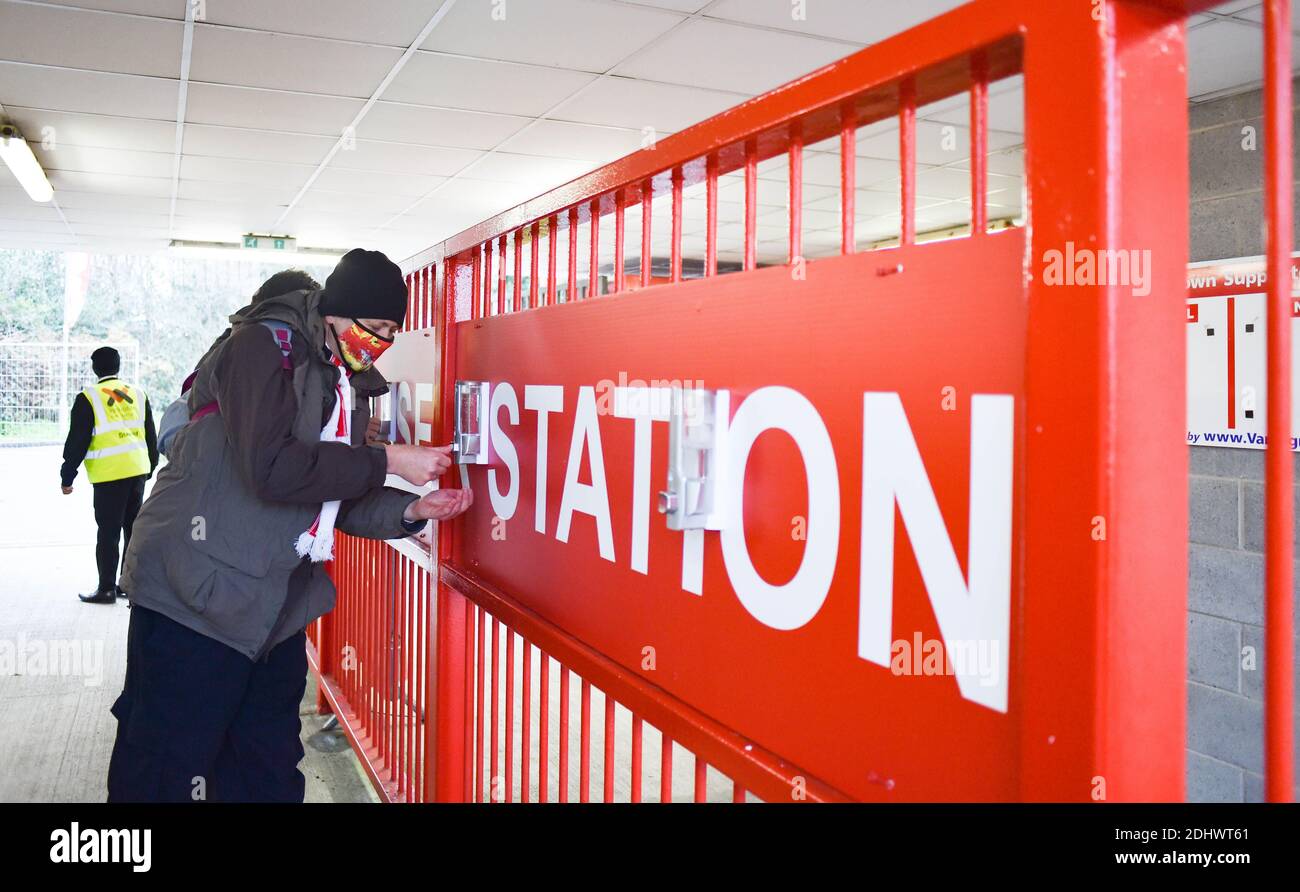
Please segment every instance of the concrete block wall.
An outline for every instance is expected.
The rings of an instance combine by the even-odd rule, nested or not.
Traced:
[[[1261,801],[1263,797],[1263,455],[1262,451],[1196,446],[1190,448],[1187,793],[1189,801]],[[1192,105],[1190,115],[1191,261],[1263,254],[1264,247],[1262,172],[1264,147],[1259,90]],[[1250,127],[1253,131],[1255,150],[1249,150]]]

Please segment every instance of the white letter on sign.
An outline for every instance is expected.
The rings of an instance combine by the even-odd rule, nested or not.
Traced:
[[[896,393],[866,393],[864,397],[863,488],[861,535],[859,657],[889,667],[892,630],[895,500],[906,529],[946,647],[956,645],[988,647],[997,666],[996,674],[980,676],[977,666],[961,661],[955,664],[959,691],[964,698],[1001,712],[1007,711],[1008,688],[1014,425],[1014,398],[1009,395],[976,395],[972,397],[968,578],[967,586],[900,399]]]
[[[548,485],[547,463],[548,459],[549,413],[563,411],[563,387],[559,385],[525,385],[524,394],[525,408],[538,413],[537,421],[535,523],[535,530],[540,533],[546,533],[546,508]]]
[[[633,487],[631,567],[635,572],[648,574],[648,543],[650,512],[651,429],[652,421],[668,421],[672,390],[666,387],[652,388],[632,386],[614,388],[614,417],[634,419]]]
[[[817,613],[826,598],[834,572],[838,548],[840,499],[836,461],[829,435],[817,411],[803,395],[790,388],[774,386],[757,389],[742,402],[730,424],[728,459],[726,516],[735,519],[721,530],[721,545],[727,573],[740,601],[750,614],[769,627],[788,631],[803,626]],[[759,435],[768,429],[779,429],[791,435],[800,452],[807,478],[808,498],[808,521],[804,555],[798,570],[786,584],[778,586],[770,584],[757,573],[750,559],[744,535],[743,508],[745,469],[751,448]]]
[[[599,551],[602,558],[612,562],[615,558],[609,502],[594,390],[590,385],[579,388],[579,393],[557,529],[557,540],[564,542],[568,541],[573,512],[579,511],[595,518],[597,525]],[[592,484],[580,484],[578,478],[584,446],[590,455]]]
[[[517,396],[512,384],[503,382],[492,389],[489,426],[492,452],[502,460],[510,475],[509,489],[504,496],[499,491],[496,467],[488,471],[490,500],[495,514],[504,520],[510,520],[514,515],[517,508],[520,488],[518,455],[513,443],[501,426],[499,416],[500,408],[507,408],[511,425],[517,425],[519,421],[519,409]]]

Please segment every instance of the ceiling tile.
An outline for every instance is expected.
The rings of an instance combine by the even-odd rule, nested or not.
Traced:
[[[437,0],[386,0],[362,11],[355,0],[277,0],[269,3],[264,0],[208,0],[205,19],[208,23],[393,46],[408,47],[438,8]]]
[[[359,139],[371,139],[456,148],[487,149],[492,148],[525,125],[529,119],[517,116],[495,115],[444,109],[434,109],[381,101],[373,106],[359,126],[357,135]]]
[[[181,198],[176,201],[176,218],[190,221],[201,220],[215,221],[227,224],[233,224],[246,231],[263,227],[283,214],[284,207],[264,202],[256,202],[238,203],[226,201],[206,201]]]
[[[179,78],[183,26],[179,22],[116,15],[67,7],[12,3],[3,3],[3,26],[0,30],[0,58],[70,68]]]
[[[532,116],[543,114],[595,78],[594,74],[547,67],[506,63],[426,52],[414,54],[382,95],[384,99],[397,102]]]
[[[354,118],[364,103],[358,99],[270,91],[251,88],[210,84],[192,83],[188,91],[186,122],[326,135],[338,137]]]
[[[222,183],[232,183],[271,186],[282,188],[301,188],[315,168],[311,165],[305,165],[186,155],[182,158],[180,174],[183,180],[192,182],[198,180]]]
[[[698,19],[689,22],[632,59],[616,67],[614,74],[755,94],[771,89],[849,54],[853,49],[839,43],[773,31],[760,30],[711,20]],[[753,64],[756,59],[764,60],[762,65]]]
[[[163,152],[170,152],[174,149],[175,127],[173,122],[110,116],[61,112],[20,107],[6,104],[5,108],[10,118],[30,140],[47,142],[55,147],[68,146],[81,146]]]
[[[195,29],[190,77],[192,81],[228,84],[368,99],[403,53],[400,49],[347,43],[297,36],[197,25]]]
[[[189,179],[181,178],[177,197],[191,200],[239,203],[245,204],[264,203],[275,205],[287,205],[300,189],[301,184],[282,187],[273,187],[256,183],[238,183],[221,181]]]
[[[481,150],[418,145],[359,139],[344,146],[329,163],[332,168],[382,171],[397,174],[418,174],[450,177],[482,154]]]
[[[141,177],[54,170],[48,172],[48,178],[55,190],[56,200],[62,190],[86,191],[122,195],[170,197],[172,188],[172,181],[170,177]]]
[[[179,81],[148,77],[32,66],[0,60],[0,103],[25,107],[175,121]]]
[[[189,123],[184,127],[184,153],[188,155],[308,164],[317,165],[325,156],[336,141],[334,137]]]
[[[894,0],[818,0],[800,5],[804,11],[802,18],[795,18],[796,6],[783,0],[721,0],[708,8],[706,16],[766,26],[804,34],[847,40],[864,44],[877,42],[961,5],[967,0],[909,0],[905,3]]]
[[[186,12],[185,0],[131,0],[44,0],[44,2],[62,6],[109,11],[121,13],[184,20]],[[223,4],[229,0],[222,0]]]
[[[164,196],[131,196],[64,189],[57,192],[57,200],[66,213],[80,209],[118,213],[167,214],[170,208],[170,195]]]
[[[374,171],[356,170],[326,167],[312,184],[326,190],[346,193],[392,195],[419,198],[446,178]]]
[[[584,160],[597,164],[609,162],[641,148],[643,135],[637,131],[610,128],[548,120],[540,120],[534,125],[507,140],[502,146],[503,150],[525,154]]]
[[[145,152],[117,149],[85,147],[63,144],[53,149],[46,149],[37,144],[33,148],[39,162],[46,171],[60,170],[133,176],[158,177],[170,177],[172,173],[174,154],[170,152]]]
[[[115,224],[121,228],[119,232],[127,228],[136,226],[158,228],[168,226],[169,214],[134,213],[114,208],[78,208],[63,206],[64,216],[75,228],[80,224],[90,225]]]
[[[548,0],[544,3],[513,0],[509,3],[459,2],[424,43],[423,48],[479,57],[531,63],[592,72],[603,72],[680,21],[682,16],[660,10],[591,0]],[[493,17],[496,9],[506,10],[503,19]]]
[[[465,175],[472,178],[519,184],[530,188],[537,194],[555,187],[586,173],[592,168],[589,162],[559,158],[518,155],[506,152],[496,152],[484,156],[469,169]]]
[[[353,212],[391,216],[400,213],[414,203],[409,196],[383,195],[360,195],[353,193],[334,192],[313,187],[298,201],[293,213],[300,211],[316,211],[333,215],[345,215]]]
[[[742,96],[702,88],[660,83],[627,77],[610,76],[599,79],[549,117],[581,123],[615,125],[638,129],[653,127],[659,136],[685,128],[720,113],[743,100]]]

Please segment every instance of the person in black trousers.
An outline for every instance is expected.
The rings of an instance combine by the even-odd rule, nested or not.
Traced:
[[[92,367],[98,381],[78,394],[71,409],[69,430],[63,452],[60,487],[65,495],[73,492],[73,482],[83,460],[94,491],[93,503],[97,528],[96,559],[99,581],[94,593],[77,596],[86,603],[109,604],[126,595],[117,584],[120,557],[129,543],[133,523],[142,503],[146,481],[158,466],[157,434],[145,392],[119,379],[120,355],[112,347],[102,347],[91,353]]]

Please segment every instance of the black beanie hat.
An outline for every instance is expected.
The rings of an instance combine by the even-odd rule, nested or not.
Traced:
[[[383,319],[402,323],[406,315],[408,292],[400,268],[380,252],[354,249],[343,256],[326,280],[324,292],[319,302],[321,314],[355,318]]]
[[[120,353],[110,346],[102,346],[91,353],[92,372],[99,377],[118,373],[120,369]]]

